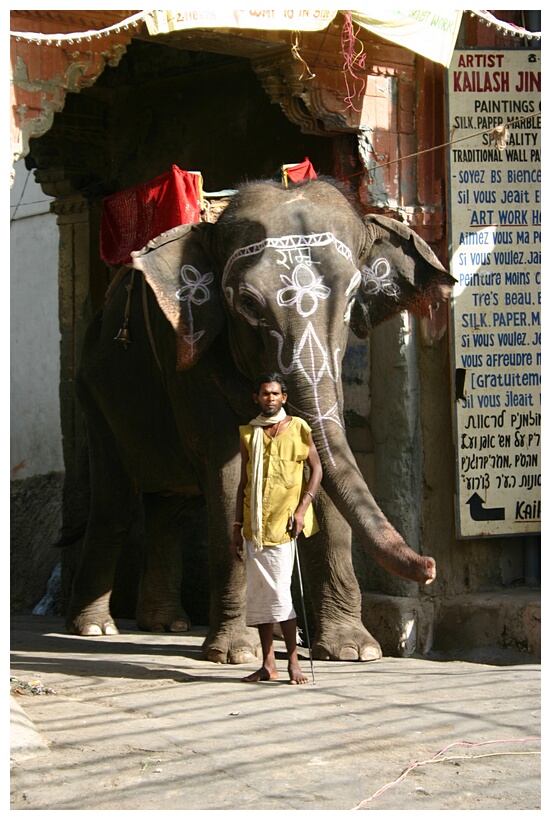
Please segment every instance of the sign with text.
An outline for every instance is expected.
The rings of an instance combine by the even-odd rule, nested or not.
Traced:
[[[447,92],[449,139],[449,225],[451,272],[457,281],[452,296],[452,363],[455,386],[454,419],[456,458],[456,520],[458,537],[471,537],[528,534],[541,530],[541,104],[541,51],[520,48],[500,50],[456,50],[449,68]]]

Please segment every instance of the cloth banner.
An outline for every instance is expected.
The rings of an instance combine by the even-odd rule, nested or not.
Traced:
[[[308,158],[306,157],[303,162],[299,163],[283,165],[282,168],[284,181],[286,185],[288,180],[295,183],[307,179],[316,179],[317,175],[312,164]]]
[[[100,231],[100,258],[110,264],[132,264],[131,252],[142,249],[151,239],[178,225],[199,222],[202,208],[202,177],[200,173],[184,171],[174,164],[171,170],[151,180],[107,197],[103,200],[102,217]]]
[[[352,21],[383,38],[448,67],[452,58],[463,14],[463,10],[385,10],[384,15],[377,17],[357,11],[351,11]]]
[[[216,28],[305,31],[316,31],[325,29],[338,13],[337,9],[308,9],[304,10],[294,9],[254,9],[234,10],[226,8],[192,7],[180,10],[149,11],[144,17],[150,36],[184,29],[203,28]]]
[[[336,9],[309,9],[239,10],[192,7],[184,10],[149,11],[144,17],[149,33],[153,35],[185,29],[201,28],[257,29],[283,31],[317,31],[325,29],[340,12]],[[463,10],[402,10],[387,10],[379,16],[359,10],[351,10],[351,17],[353,22],[381,37],[448,67],[452,57],[463,14]]]

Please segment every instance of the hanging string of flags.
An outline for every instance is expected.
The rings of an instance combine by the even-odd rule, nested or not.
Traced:
[[[533,39],[541,40],[541,32],[531,32],[523,28],[518,27],[514,25],[497,19],[489,11],[469,11],[470,15],[479,17],[480,23],[486,23],[487,26],[495,26],[499,32],[506,36],[507,35],[524,37],[528,39]]]
[[[90,30],[83,32],[48,34],[30,32],[10,31],[10,36],[19,41],[23,40],[29,43],[45,43],[49,45],[55,44],[57,47],[66,42],[70,44],[106,37],[114,33],[118,34],[124,31],[129,30],[131,26],[135,28],[145,19],[147,12],[143,11],[135,15],[126,18],[119,23],[100,30]]]

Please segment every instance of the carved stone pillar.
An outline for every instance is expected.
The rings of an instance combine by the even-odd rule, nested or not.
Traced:
[[[64,598],[68,596],[73,574],[80,554],[78,546],[88,516],[89,494],[89,474],[86,432],[83,415],[75,393],[75,380],[85,331],[97,307],[99,293],[105,291],[106,266],[99,259],[97,252],[101,203],[90,201],[80,194],[57,196],[52,206],[59,228],[59,256],[58,267],[59,289],[60,355],[60,408],[65,474],[62,508],[62,546],[65,546],[62,564]]]

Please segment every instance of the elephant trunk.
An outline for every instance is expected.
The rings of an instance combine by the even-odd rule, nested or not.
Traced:
[[[411,549],[385,516],[377,504],[361,473],[348,443],[342,421],[325,417],[311,424],[312,435],[322,463],[323,471],[322,487],[354,532],[359,542],[378,564],[394,575],[420,583],[426,583],[434,577],[434,561],[419,555]],[[307,419],[312,418],[312,413],[304,412],[305,408],[299,401],[300,413]]]

